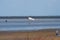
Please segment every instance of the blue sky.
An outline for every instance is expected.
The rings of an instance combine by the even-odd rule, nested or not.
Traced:
[[[0,16],[60,16],[60,0],[0,0]]]

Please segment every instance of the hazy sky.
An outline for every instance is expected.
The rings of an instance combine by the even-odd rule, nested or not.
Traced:
[[[0,0],[0,16],[52,16],[50,15],[55,16],[59,15],[60,17],[60,0]]]

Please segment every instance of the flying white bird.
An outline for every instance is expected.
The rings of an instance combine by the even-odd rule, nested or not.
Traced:
[[[28,17],[28,20],[30,20],[34,21],[35,19],[31,17]]]

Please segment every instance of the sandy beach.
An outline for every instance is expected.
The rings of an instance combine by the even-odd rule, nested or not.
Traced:
[[[48,30],[44,30],[32,31],[28,31],[24,32],[18,31],[7,31],[9,32],[5,31],[0,31],[0,40],[60,40],[60,37],[57,37],[55,31],[55,29],[46,29]]]

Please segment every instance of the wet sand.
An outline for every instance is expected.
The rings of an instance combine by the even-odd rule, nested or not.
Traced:
[[[15,32],[11,31],[7,32],[8,31],[0,31],[0,40],[60,40],[60,37],[57,37],[55,31],[57,29],[46,29],[48,30],[44,30],[32,31],[28,31],[24,32],[18,31],[13,31]]]

